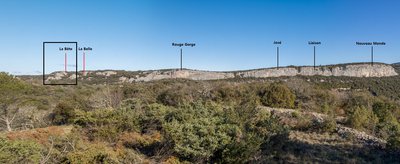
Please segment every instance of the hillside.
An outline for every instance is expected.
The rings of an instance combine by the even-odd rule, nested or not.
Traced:
[[[316,163],[397,163],[400,159],[400,85],[399,67],[395,65],[359,63],[318,67],[314,74],[309,74],[312,67],[293,67],[279,68],[286,76],[275,77],[275,68],[228,72],[218,72],[187,70],[125,71],[110,70],[90,71],[83,76],[80,72],[78,85],[67,86],[61,85],[52,86],[42,85],[42,76],[13,76],[0,72],[0,101],[1,105],[0,120],[0,163]],[[48,82],[64,82],[75,79],[72,73],[57,72],[47,76]],[[224,77],[230,73],[233,77]]]
[[[171,79],[180,78],[194,80],[212,80],[227,79],[250,78],[288,77],[293,76],[332,76],[337,77],[341,76],[350,77],[384,77],[397,76],[398,74],[393,65],[391,65],[380,63],[376,63],[372,65],[369,63],[351,63],[349,64],[344,64],[320,66],[315,68],[310,66],[299,66],[297,67],[293,66],[277,68],[267,68],[251,70],[235,71],[227,72],[207,71],[183,69],[183,70],[172,69],[160,70],[138,71],[114,71],[116,70],[93,71],[79,72],[78,76],[79,80],[88,80],[86,81],[105,79],[104,82],[117,82],[128,83],[144,81],[149,81],[165,79]],[[76,75],[72,72],[55,72],[46,76],[46,83],[57,83],[74,81]]]
[[[297,67],[268,68],[262,69],[228,72],[199,71],[197,70],[180,70],[162,71],[164,72],[156,71],[143,73],[142,76],[138,76],[128,79],[128,81],[147,81],[163,79],[170,78],[182,78],[194,80],[213,80],[235,78],[266,78],[271,77],[294,76],[337,76],[360,77],[379,77],[394,76],[398,75],[393,67],[389,65],[383,64],[376,64],[372,66],[369,64],[347,64],[343,65],[339,65],[319,66],[314,69],[314,67],[307,66]]]

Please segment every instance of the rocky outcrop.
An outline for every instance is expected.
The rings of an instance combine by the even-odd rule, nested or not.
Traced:
[[[314,68],[309,66],[301,67],[288,67],[276,69],[264,69],[248,71],[238,73],[243,77],[268,77],[291,76],[302,75],[305,76],[312,76],[316,75],[325,76],[340,76],[363,77],[376,77],[393,76],[397,75],[396,71],[392,66],[384,64],[376,64],[372,65],[368,64],[357,64],[353,65],[333,66],[322,66]]]
[[[134,81],[148,81],[164,79],[171,78],[182,78],[194,80],[213,80],[222,79],[233,78],[235,77],[233,73],[216,72],[206,71],[186,70],[177,70],[175,71],[166,71],[162,72],[158,71],[154,71],[145,76],[134,79]]]
[[[96,72],[96,75],[99,75],[108,77],[112,75],[116,75],[118,73],[114,71],[104,71],[102,72]]]
[[[66,72],[56,72],[51,76],[47,77],[46,82],[57,80],[60,80],[67,76],[69,74]]]
[[[112,77],[117,77],[118,82],[123,83],[127,82],[129,83],[143,81],[149,81],[165,79],[172,79],[179,78],[195,80],[214,80],[234,78],[266,78],[271,77],[294,76],[312,76],[316,75],[321,76],[338,76],[361,77],[381,77],[394,76],[398,75],[394,67],[391,65],[379,63],[372,65],[365,63],[360,63],[354,64],[331,65],[315,67],[306,66],[298,67],[290,66],[292,67],[269,68],[250,70],[226,72],[191,70],[186,69],[182,70],[165,70],[143,71],[135,71],[131,72],[127,71],[88,71],[83,74],[80,71],[78,78],[87,76],[97,78],[105,77],[103,79],[108,79]],[[62,80],[66,78],[75,79],[75,75],[72,71],[68,73],[64,72],[56,72],[51,74],[47,77],[46,81]]]
[[[341,125],[337,125],[337,129],[336,127],[337,132],[340,136],[348,138],[352,138],[361,143],[365,145],[372,146],[383,147],[381,148],[385,147],[387,142],[384,140],[377,137],[373,136],[361,131],[347,127],[345,127]]]
[[[373,65],[367,64],[357,64],[325,66],[316,67],[316,68],[308,66],[300,67],[295,67],[271,68],[261,69],[245,71],[227,72],[200,71],[194,70],[184,70],[156,71],[151,72],[144,76],[132,79],[131,81],[147,81],[164,79],[169,78],[183,78],[195,80],[211,80],[231,78],[237,77],[240,78],[265,78],[270,77],[293,76],[312,76],[316,75],[325,76],[338,76],[361,77],[379,77],[394,76],[398,75],[395,70],[391,65],[377,63]]]

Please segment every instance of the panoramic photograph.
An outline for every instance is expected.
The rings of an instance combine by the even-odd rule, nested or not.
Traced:
[[[107,163],[135,164],[251,163],[400,163],[400,1],[394,0],[377,1],[373,0],[195,0],[57,0],[1,0],[0,8],[0,163],[11,164],[48,164],[59,163],[76,164]]]

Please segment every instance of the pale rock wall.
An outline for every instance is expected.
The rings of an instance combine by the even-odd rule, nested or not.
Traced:
[[[246,71],[238,73],[243,77],[269,77],[292,76],[301,75],[306,76],[312,76],[316,75],[325,76],[339,76],[362,77],[378,77],[393,76],[397,75],[396,71],[392,66],[384,64],[374,64],[373,66],[369,64],[356,64],[358,65],[334,66],[323,66],[314,68],[309,66],[295,68],[293,67],[287,67],[276,69],[265,69]]]
[[[398,75],[393,67],[389,65],[383,64],[376,64],[372,65],[368,64],[353,64],[355,65],[322,66],[314,68],[309,66],[299,67],[293,67],[271,68],[261,69],[245,71],[229,72],[195,71],[197,70],[178,70],[159,72],[161,71],[154,71],[142,77],[137,77],[128,81],[148,81],[164,79],[171,78],[182,78],[194,80],[212,80],[232,78],[236,77],[249,78],[253,77],[256,78],[277,77],[286,76],[295,76],[299,75],[306,76],[312,76],[316,75],[325,76],[338,76],[361,77],[379,77],[394,76]]]
[[[310,66],[296,67],[292,67],[270,68],[251,70],[228,72],[203,71],[199,70],[161,70],[138,72],[139,74],[135,76],[127,77],[122,76],[118,79],[121,83],[127,82],[131,83],[137,81],[149,81],[165,79],[172,79],[179,78],[195,80],[213,80],[235,78],[263,78],[272,77],[295,76],[312,76],[316,75],[323,76],[337,76],[360,77],[385,77],[398,75],[395,69],[391,65],[376,63],[372,65],[364,63],[360,63],[356,64],[348,64],[324,66],[319,66],[315,68]],[[56,80],[60,80],[64,78],[75,79],[75,74],[70,76],[65,72],[55,72],[48,77],[45,81]],[[118,76],[117,71],[96,71],[94,72],[87,72],[88,75],[93,74],[103,76],[106,78],[112,75]]]

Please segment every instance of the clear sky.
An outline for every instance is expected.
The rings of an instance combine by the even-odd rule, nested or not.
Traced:
[[[355,41],[384,41],[388,45],[375,47],[375,61],[389,63],[400,62],[400,1],[396,0],[207,0],[88,0],[37,0],[0,0],[0,70],[16,74],[42,74],[42,41],[77,41],[80,47],[88,46],[94,49],[86,55],[86,69],[92,70],[103,69],[146,70],[150,69],[179,68],[179,48],[171,46],[171,42],[194,42],[197,46],[183,48],[184,61],[183,66],[192,69],[224,71],[276,66],[276,46],[272,44],[275,39],[284,42],[280,47],[280,65],[313,65],[313,50],[307,41],[321,41],[322,45],[317,46],[317,65],[354,62],[369,62],[370,46],[355,46]],[[49,69],[62,71],[64,67],[63,54],[52,53],[48,55],[58,55],[62,58],[49,58]],[[78,53],[78,69],[82,70],[82,54]],[[68,59],[74,58],[72,54]]]

